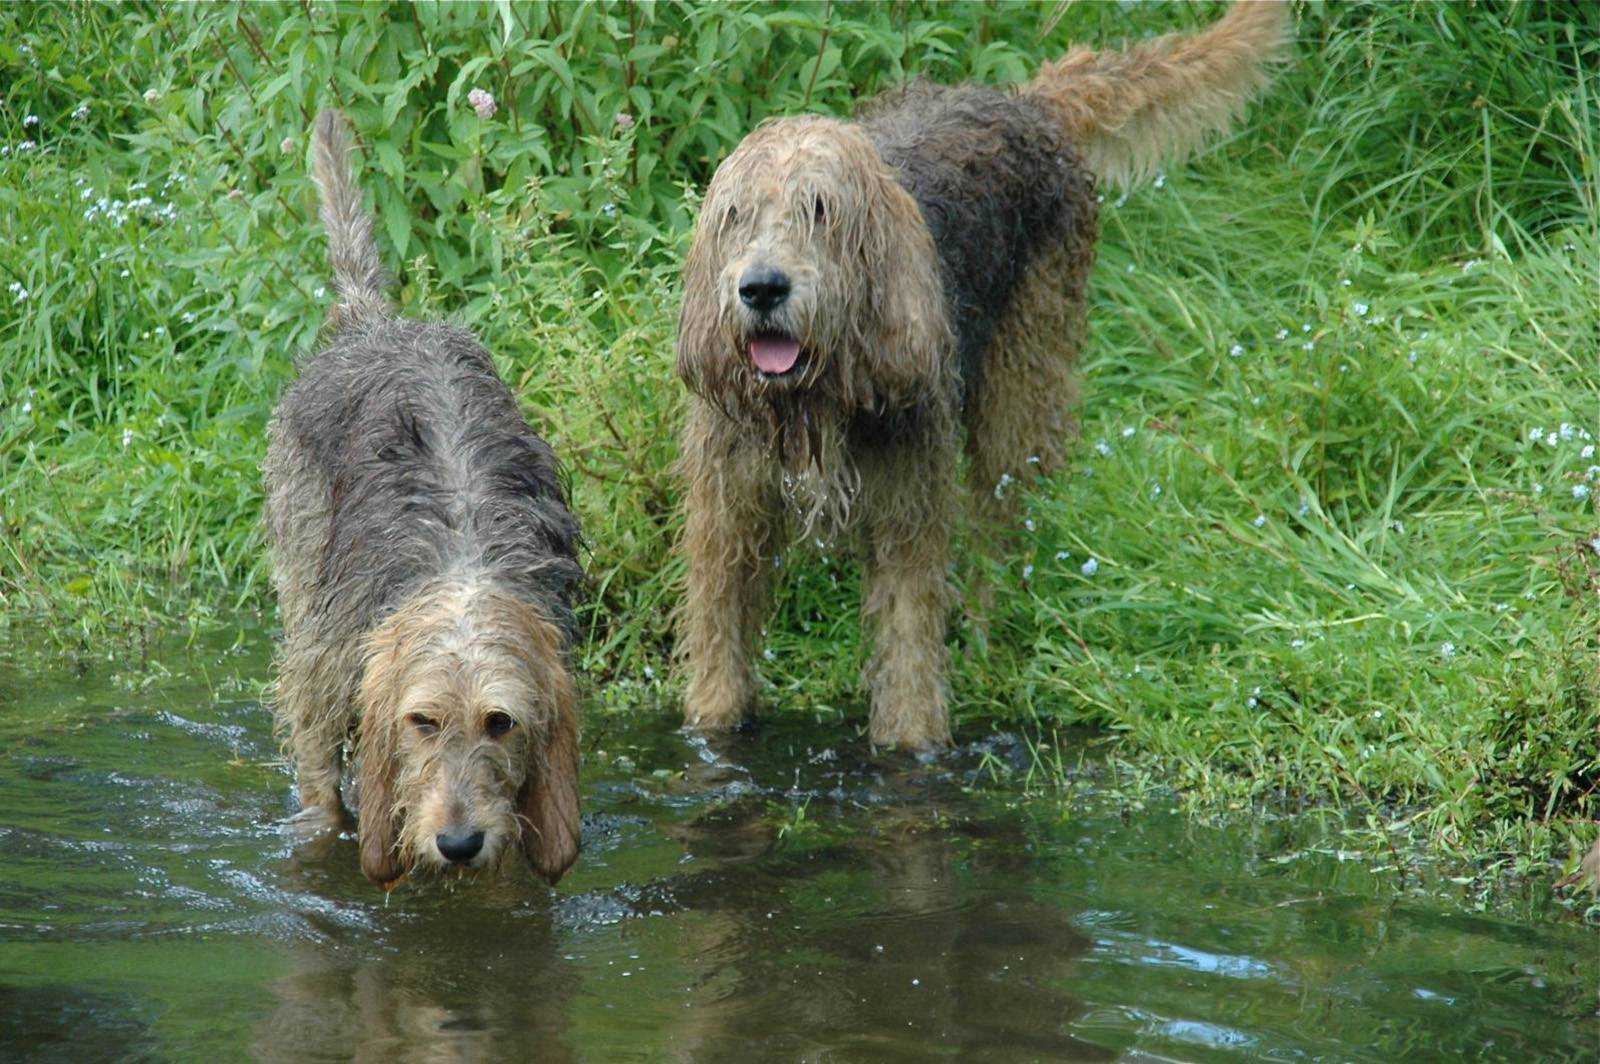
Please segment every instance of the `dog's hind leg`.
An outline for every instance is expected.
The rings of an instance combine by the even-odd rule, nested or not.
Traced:
[[[968,479],[977,540],[993,553],[1003,553],[1017,543],[1021,495],[1031,480],[1060,467],[1066,446],[1076,433],[1074,368],[1086,331],[1086,282],[1092,259],[1093,224],[1089,229],[1037,261],[1014,295],[1013,301],[990,346],[981,381],[967,413]],[[981,628],[991,603],[992,590],[981,574],[973,572],[967,605],[968,616]]]
[[[687,481],[685,548],[687,560],[687,590],[679,611],[677,653],[688,669],[684,713],[688,728],[724,731],[738,725],[753,706],[757,680],[753,662],[755,642],[768,599],[780,515],[775,470],[729,425],[718,424],[719,413],[695,399],[684,435],[680,469]]]
[[[862,461],[867,547],[863,612],[874,646],[864,675],[871,693],[870,739],[874,744],[923,751],[950,743],[947,678],[946,613],[950,599],[948,572],[954,504],[955,446],[952,431],[898,440],[888,452]]]

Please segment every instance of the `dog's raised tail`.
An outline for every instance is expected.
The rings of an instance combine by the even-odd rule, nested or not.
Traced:
[[[1025,91],[1051,102],[1091,170],[1102,179],[1129,186],[1182,159],[1212,136],[1225,132],[1243,113],[1254,96],[1268,84],[1273,66],[1284,58],[1290,38],[1290,14],[1287,0],[1237,0],[1225,16],[1211,27],[1196,34],[1170,34],[1117,51],[1098,52],[1076,47],[1059,60],[1046,63]]]
[[[361,189],[356,177],[357,155],[348,121],[338,109],[326,109],[318,115],[313,136],[313,175],[320,192],[320,212],[329,240],[328,257],[340,303],[330,315],[330,325],[344,327],[387,314],[390,306],[384,293],[388,281],[373,239],[372,219],[361,204]]]

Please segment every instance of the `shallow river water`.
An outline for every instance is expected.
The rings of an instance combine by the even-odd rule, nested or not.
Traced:
[[[323,856],[295,855],[279,825],[292,809],[288,779],[256,694],[271,665],[268,636],[251,631],[163,654],[160,667],[43,667],[38,652],[0,656],[0,1059],[741,1060],[1398,1060],[1460,1055],[1510,1060],[1595,1059],[1600,1036],[1595,997],[1600,944],[1593,929],[1530,898],[1515,908],[1476,913],[1461,894],[1396,885],[1396,877],[1319,848],[1303,823],[1251,821],[1204,827],[1164,809],[1026,794],[1015,784],[972,786],[986,760],[1026,764],[1024,743],[995,737],[927,767],[870,755],[855,732],[796,719],[713,746],[677,735],[666,712],[588,720],[585,742],[585,854],[555,891],[529,878],[453,890],[405,885],[388,897],[361,878],[352,841]]]

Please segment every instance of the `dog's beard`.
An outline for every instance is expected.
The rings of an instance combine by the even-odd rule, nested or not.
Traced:
[[[847,447],[844,417],[834,405],[817,397],[796,397],[799,401],[779,402],[770,406],[772,442],[782,466],[782,495],[801,536],[833,539],[847,527],[860,479]]]

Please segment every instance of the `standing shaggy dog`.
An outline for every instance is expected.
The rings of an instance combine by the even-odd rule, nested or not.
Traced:
[[[387,886],[411,869],[477,869],[495,867],[517,849],[553,884],[576,859],[579,843],[578,744],[574,686],[566,657],[573,636],[572,593],[583,575],[576,558],[578,527],[568,508],[555,454],[526,424],[486,351],[461,328],[397,319],[383,295],[384,276],[352,176],[350,135],[342,115],[327,111],[317,121],[313,154],[339,304],[330,318],[331,339],[284,396],[273,417],[266,467],[267,521],[285,637],[274,706],[296,767],[305,827],[334,830],[346,822],[340,795],[342,755],[353,737],[359,783],[361,864],[369,878]]]
[[[1095,178],[1134,181],[1228,127],[1267,80],[1267,66],[1285,49],[1288,10],[1279,2],[1241,2],[1207,33],[1159,38],[1121,53],[1070,52],[1018,91],[917,85],[877,100],[856,123],[809,115],[769,121],[745,138],[712,178],[686,264],[676,370],[693,395],[682,443],[681,465],[687,480],[688,591],[680,622],[680,652],[688,663],[687,724],[712,731],[738,724],[754,697],[753,645],[762,617],[775,553],[788,533],[859,533],[864,543],[866,592],[863,610],[876,644],[867,669],[873,743],[921,750],[949,742],[944,643],[956,471],[963,430],[974,509],[991,534],[1005,518],[1021,480],[1057,467],[1072,430],[1073,364],[1085,332],[1086,285],[1097,232]]]

